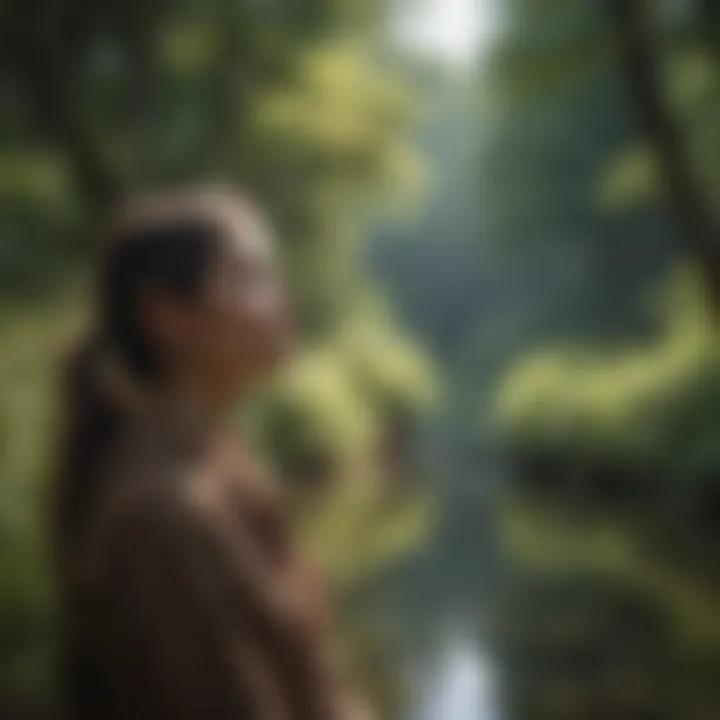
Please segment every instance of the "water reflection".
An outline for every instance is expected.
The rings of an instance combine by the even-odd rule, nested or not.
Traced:
[[[416,686],[410,697],[416,698],[415,706],[411,708],[408,720],[499,720],[500,716],[497,700],[494,667],[492,661],[482,650],[474,634],[457,628],[445,634],[436,657],[425,667],[416,672],[412,682]]]

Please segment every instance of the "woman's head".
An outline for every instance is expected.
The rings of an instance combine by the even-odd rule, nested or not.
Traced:
[[[126,205],[111,226],[100,269],[98,293],[98,322],[101,336],[128,373],[145,386],[163,384],[177,374],[194,375],[198,381],[227,392],[265,372],[281,355],[288,339],[287,314],[271,230],[257,209],[247,200],[224,190],[180,191]]]
[[[98,276],[96,332],[70,359],[65,378],[66,421],[58,464],[57,528],[59,547],[64,547],[85,524],[103,484],[99,470],[106,454],[132,417],[134,400],[151,401],[154,393],[173,394],[173,382],[190,382],[212,402],[229,404],[236,389],[266,372],[282,354],[288,338],[287,318],[282,285],[274,255],[273,238],[259,211],[248,201],[225,190],[179,191],[126,205],[112,223],[106,237]],[[118,387],[118,380],[128,381],[124,387]],[[121,374],[107,375],[110,368]]]

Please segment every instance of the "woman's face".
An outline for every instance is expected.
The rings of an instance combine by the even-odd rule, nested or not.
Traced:
[[[272,235],[260,220],[245,211],[231,223],[231,230],[221,242],[217,258],[209,270],[205,291],[190,319],[191,329],[186,335],[186,349],[194,365],[214,374],[219,382],[234,382],[254,379],[270,369],[284,356],[290,341],[290,332],[287,302]]]

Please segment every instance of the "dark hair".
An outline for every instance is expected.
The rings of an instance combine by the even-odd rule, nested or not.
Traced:
[[[102,488],[101,464],[130,419],[134,408],[123,395],[129,385],[138,389],[148,390],[163,377],[163,359],[143,321],[143,302],[149,291],[160,291],[180,301],[190,301],[201,293],[223,233],[221,218],[211,211],[191,213],[181,202],[179,207],[156,212],[146,207],[139,217],[127,216],[109,233],[98,271],[96,294],[97,309],[94,329],[71,355],[63,378],[65,421],[59,460],[55,521],[61,551],[84,528]],[[108,370],[110,366],[121,372],[126,382],[124,389],[109,381]]]
[[[150,384],[162,374],[162,359],[146,329],[142,317],[142,303],[148,291],[161,291],[180,301],[192,300],[198,294],[213,256],[217,232],[203,221],[187,221],[174,224],[155,225],[133,232],[113,243],[107,253],[100,272],[98,292],[100,342],[111,352],[115,354],[122,365],[139,383]]]

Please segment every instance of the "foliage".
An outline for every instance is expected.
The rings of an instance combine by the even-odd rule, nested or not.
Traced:
[[[327,502],[313,509],[303,517],[304,534],[310,547],[331,579],[338,592],[346,595],[362,587],[369,577],[392,567],[394,562],[417,550],[420,540],[425,537],[434,521],[432,497],[420,493],[402,500],[399,506],[378,509],[378,498],[366,487],[356,485],[338,489],[332,492]]]
[[[701,427],[688,427],[688,414],[678,417],[686,398],[691,403],[697,401],[699,388],[710,398],[718,349],[713,323],[696,278],[692,273],[686,273],[670,285],[673,292],[666,293],[667,316],[664,330],[659,339],[646,343],[644,347],[574,350],[539,353],[520,362],[514,367],[499,395],[499,411],[503,422],[513,429],[571,446],[584,447],[599,453],[624,445],[627,449],[674,456],[680,449],[670,441],[668,423],[686,428],[685,440],[697,435]]]
[[[558,329],[523,337],[502,379],[494,408],[511,474],[500,521],[512,581],[500,613],[514,634],[506,664],[517,717],[666,716],[688,718],[712,717],[718,698],[712,675],[720,657],[717,572],[718,474],[717,432],[720,415],[716,315],[710,311],[704,288],[694,271],[675,271],[685,259],[681,241],[670,251],[664,209],[660,204],[658,150],[639,139],[606,17],[599,3],[550,3],[528,0],[517,6],[543,7],[548,13],[535,16],[540,30],[515,17],[521,31],[537,36],[497,85],[510,96],[508,115],[526,129],[525,139],[538,155],[525,154],[529,190],[540,188],[525,206],[505,187],[506,211],[520,209],[504,227],[507,237],[522,237],[535,258],[549,256],[560,263],[559,239],[576,260],[575,283],[559,288],[560,309],[546,312]],[[677,120],[704,192],[710,198],[717,188],[717,34],[706,3],[667,3],[667,15],[653,3],[645,4],[660,35],[658,65],[671,114]],[[571,313],[588,301],[598,314],[575,324],[563,316],[563,302]],[[672,277],[649,313],[646,290],[672,269]],[[533,111],[549,114],[543,143],[532,137],[541,121]],[[544,297],[533,284],[518,313]],[[576,133],[595,145],[574,144],[575,156],[566,151]],[[591,114],[589,96],[607,93]],[[606,295],[587,293],[596,281],[605,288]]]
[[[667,321],[662,335],[642,348],[614,350],[556,351],[521,362],[508,379],[499,403],[523,478],[514,487],[531,509],[506,523],[515,557],[537,569],[549,561],[556,569],[591,573],[596,580],[636,588],[645,595],[648,609],[661,607],[674,634],[672,655],[679,668],[671,686],[677,697],[699,678],[687,669],[716,661],[720,644],[716,623],[720,599],[716,580],[716,499],[719,462],[716,443],[719,414],[718,334],[696,278],[690,273],[675,282],[666,304]],[[707,694],[711,687],[698,685],[694,694]]]
[[[361,393],[372,400],[383,412],[403,411],[413,414],[428,406],[437,394],[436,382],[428,358],[418,351],[417,346],[399,334],[385,315],[377,313],[359,313],[355,318],[351,318],[345,323],[337,341],[339,351]]]
[[[46,511],[46,499],[43,481],[49,473],[53,416],[55,366],[63,345],[81,323],[84,316],[73,292],[49,306],[45,301],[20,309],[14,306],[4,309],[0,321],[5,344],[0,362],[1,414],[3,419],[2,446],[0,453],[0,474],[2,478],[2,511],[0,515],[0,662],[0,696],[10,699],[18,696],[36,704],[49,701],[52,679],[48,641],[52,634],[52,590],[49,584],[49,569],[44,529],[39,520]]]
[[[326,350],[316,350],[299,359],[281,379],[262,409],[272,457],[276,458],[291,476],[295,467],[318,458],[319,462],[328,464],[331,474],[342,476],[342,471],[362,463],[372,450],[377,431],[377,421],[366,401],[353,386],[336,357]]]
[[[425,409],[431,397],[433,378],[425,358],[414,345],[401,338],[386,320],[359,312],[357,318],[348,318],[339,332],[325,343],[311,345],[284,372],[259,404],[261,431],[272,455],[291,476],[305,471],[328,472],[338,480],[372,483],[373,469],[371,459],[378,455],[382,440],[393,420],[400,417],[415,417]]]

